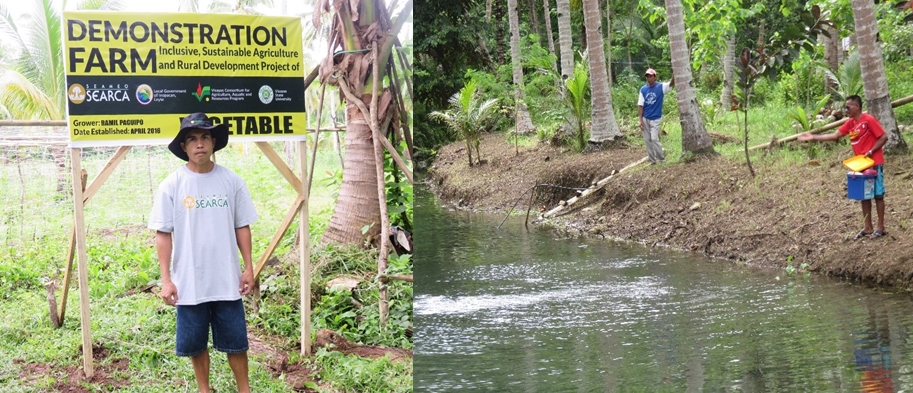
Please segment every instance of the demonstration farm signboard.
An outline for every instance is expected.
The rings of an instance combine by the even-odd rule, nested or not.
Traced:
[[[70,140],[73,147],[168,144],[178,132],[181,117],[194,112],[205,112],[217,122],[227,125],[232,140],[260,141],[303,140],[306,134],[306,124],[301,24],[299,18],[216,14],[166,13],[126,13],[73,11],[64,13],[65,69],[67,89]]]

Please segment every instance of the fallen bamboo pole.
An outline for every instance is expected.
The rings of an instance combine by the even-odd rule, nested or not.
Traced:
[[[385,139],[380,130],[378,107],[378,87],[381,82],[379,78],[378,49],[375,45],[372,49],[373,65],[373,81],[369,115],[370,124],[373,134],[373,140],[377,179],[377,184],[381,223],[381,236],[379,244],[378,269],[378,274],[384,274],[388,265],[389,232],[390,228],[387,209],[384,170],[383,150],[385,145],[380,142]],[[379,318],[381,327],[385,327],[388,318],[389,306],[388,292],[385,285],[379,285]],[[396,150],[390,150],[391,157],[396,154]],[[360,99],[355,102],[360,103],[364,106]],[[392,149],[387,142],[388,149]],[[341,82],[340,86],[345,85]]]
[[[544,219],[550,217],[556,214],[575,203],[581,199],[595,192],[603,186],[616,175],[620,174],[632,168],[644,163],[648,160],[647,156],[635,162],[630,164],[618,171],[599,181],[594,185],[583,191],[581,194],[570,199],[564,204],[558,206],[543,214]]]
[[[846,122],[848,118],[845,118],[808,131],[810,133],[815,134],[835,128],[840,126]],[[913,95],[894,101],[890,105],[894,108],[913,102]],[[801,133],[799,133],[780,139],[775,143],[779,144],[796,140]],[[754,150],[762,148],[766,148],[770,146],[772,142],[765,143],[750,147],[749,150]]]
[[[394,280],[401,281],[413,282],[413,275],[388,275],[382,274],[378,276],[378,280],[383,283],[387,283]]]

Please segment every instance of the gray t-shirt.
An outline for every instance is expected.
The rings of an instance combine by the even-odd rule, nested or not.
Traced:
[[[216,164],[211,172],[205,173],[196,173],[183,166],[171,174],[160,184],[156,193],[148,227],[157,231],[172,233],[173,245],[171,270],[171,277],[177,289],[178,305],[193,305],[211,301],[232,301],[242,298],[239,291],[240,277],[240,261],[235,229],[250,225],[256,221],[258,217],[245,183],[236,173]]]

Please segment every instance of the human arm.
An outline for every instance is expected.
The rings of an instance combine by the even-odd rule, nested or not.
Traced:
[[[639,105],[638,108],[638,117],[641,128],[643,128],[645,127],[643,115],[643,109],[644,109],[643,105]]]
[[[643,112],[645,103],[645,99],[643,91],[643,88],[640,88],[638,92],[638,99],[637,103],[638,109],[638,117],[641,128],[645,127],[643,116]]]
[[[241,276],[241,281],[239,285],[239,290],[242,295],[246,295],[252,291],[254,283],[253,270],[251,255],[252,244],[250,226],[245,226],[240,228],[235,229],[238,247],[241,253],[244,264],[244,269]]]
[[[866,157],[872,157],[873,153],[877,151],[883,147],[887,141],[888,137],[886,133],[883,133],[876,141],[872,148],[868,151],[865,154]]]
[[[166,304],[174,306],[178,300],[178,293],[176,287],[172,281],[170,273],[170,264],[173,245],[172,234],[167,232],[156,231],[155,240],[156,251],[159,262],[161,277],[161,290],[159,295]]]
[[[675,81],[674,74],[669,83],[670,88],[674,88],[675,86]]]
[[[845,135],[838,131],[833,133],[827,134],[812,134],[809,132],[805,132],[798,135],[797,140],[800,141],[835,141],[839,139]]]

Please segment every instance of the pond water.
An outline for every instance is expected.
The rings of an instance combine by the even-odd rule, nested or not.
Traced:
[[[601,240],[558,238],[554,231],[532,227],[526,231],[522,217],[510,219],[498,230],[502,216],[449,211],[423,187],[415,187],[416,265],[414,388],[416,392],[496,391],[501,392],[776,392],[892,392],[913,390],[913,297],[908,293],[894,293],[820,276],[747,268],[693,254],[665,251]]]

